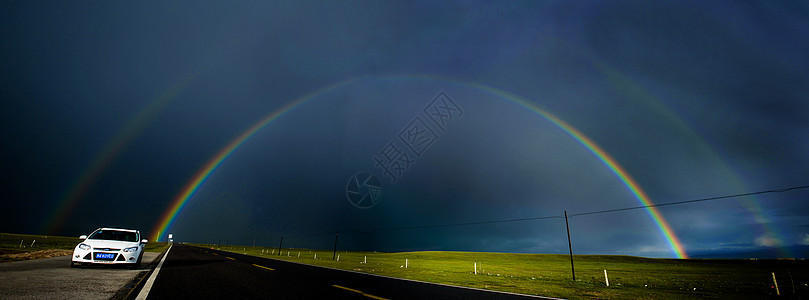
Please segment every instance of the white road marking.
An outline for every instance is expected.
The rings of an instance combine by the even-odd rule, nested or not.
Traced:
[[[136,298],[136,300],[144,300],[147,298],[151,288],[161,268],[169,253],[171,246],[169,247],[158,265],[147,281],[142,289]]]

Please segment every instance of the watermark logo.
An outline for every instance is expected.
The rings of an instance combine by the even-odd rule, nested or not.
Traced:
[[[459,106],[442,90],[432,101],[428,106],[423,109],[424,113],[435,123],[442,132],[446,131],[446,127],[449,122],[462,117],[464,113],[460,106]]]
[[[371,173],[363,172],[356,174],[350,178],[346,185],[346,196],[352,205],[358,208],[366,209],[374,206],[382,199],[382,185],[378,178]]]
[[[453,121],[461,118],[464,114],[463,109],[448,95],[444,91],[440,91],[422,111],[414,116],[408,124],[373,156],[373,163],[394,184],[416,163],[417,159],[421,158],[427,150],[439,140],[441,135],[445,133],[449,124]],[[346,188],[346,195],[353,206],[360,208],[369,208],[375,206],[382,197],[382,189],[380,180],[370,172],[363,172],[355,175],[349,181]]]
[[[375,164],[392,183],[396,183],[411,166],[440,138],[440,134],[445,132],[449,123],[462,117],[464,113],[463,109],[442,90],[422,111],[422,114],[418,114],[398,133],[397,138],[389,141],[373,158]]]

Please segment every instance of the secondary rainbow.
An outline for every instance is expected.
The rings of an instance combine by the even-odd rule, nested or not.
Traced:
[[[520,97],[492,87],[474,83],[467,83],[443,78],[420,76],[390,76],[392,77],[372,78],[367,79],[421,79],[442,81],[478,89],[507,100],[529,110],[546,119],[572,137],[605,164],[621,181],[647,210],[674,253],[679,258],[688,258],[683,246],[670,226],[656,207],[652,207],[653,203],[646,193],[640,186],[617,161],[591,139],[575,128],[554,115]],[[335,88],[359,80],[355,78],[336,83],[297,99],[268,114],[229,143],[210,160],[195,174],[191,180],[172,201],[169,207],[161,217],[152,234],[153,240],[157,240],[170,229],[174,221],[188,201],[205,181],[222,163],[229,156],[240,146],[258,131],[278,118],[298,106],[318,96]]]
[[[314,98],[335,88],[356,80],[357,79],[351,79],[336,83],[306,95],[291,102],[275,110],[250,127],[236,138],[229,143],[201,168],[183,188],[179,194],[171,201],[170,205],[160,218],[151,235],[153,240],[159,241],[161,235],[165,235],[184,206],[200,187],[210,176],[233,152],[258,131],[268,124],[300,105]]]
[[[112,140],[107,143],[101,151],[96,154],[92,161],[71,186],[70,190],[64,196],[50,216],[45,221],[41,231],[47,234],[56,234],[66,222],[82,198],[115,158],[119,156],[131,142],[137,138],[152,122],[158,118],[178,94],[182,92],[200,73],[201,69],[187,75],[179,82],[174,85],[144,108],[136,115],[128,120],[123,127]]]

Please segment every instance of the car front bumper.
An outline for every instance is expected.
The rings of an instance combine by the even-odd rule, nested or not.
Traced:
[[[76,249],[71,257],[73,263],[82,263],[105,264],[133,264],[138,262],[141,251],[128,252],[118,251],[107,251],[95,249],[86,250]]]

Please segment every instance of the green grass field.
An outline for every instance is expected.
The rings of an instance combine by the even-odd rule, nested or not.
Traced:
[[[332,260],[333,252],[329,250],[283,249],[280,256],[277,248],[234,246],[213,246],[218,249],[309,264],[414,280],[526,294],[575,299],[587,298],[602,299],[691,299],[695,298],[738,299],[786,298],[809,299],[809,263],[804,260],[696,260],[654,259],[625,256],[574,255],[576,282],[572,280],[569,256],[565,255],[457,252],[420,252],[390,253],[338,251],[339,261]],[[66,256],[81,240],[75,237],[45,236],[0,233],[0,262],[47,257],[36,254],[61,249]],[[162,252],[168,244],[150,242],[146,245],[149,252]],[[781,297],[776,296],[773,280],[773,271],[778,282]],[[607,270],[610,286],[606,286],[603,270]],[[197,245],[211,249],[212,245]],[[476,263],[478,274],[474,274]],[[15,253],[24,255],[12,257]]]
[[[70,255],[69,251],[72,251],[81,240],[77,237],[31,235],[4,233],[0,233],[0,262],[6,262],[20,260],[33,259],[59,255]],[[146,252],[161,252],[167,248],[167,243],[163,242],[159,243],[149,242],[146,246]],[[63,250],[61,251],[52,251],[54,250]]]
[[[578,299],[584,298],[603,299],[676,299],[713,298],[718,299],[809,298],[809,263],[803,260],[700,260],[654,259],[625,256],[574,255],[576,282],[572,280],[569,255],[456,252],[417,252],[395,253],[357,252],[338,251],[339,261],[332,260],[333,252],[327,250],[283,249],[279,257],[277,248],[234,246],[212,246],[217,249],[315,265],[429,282],[542,296]],[[773,286],[773,271],[776,276],[782,297],[776,296],[776,290]],[[610,286],[606,286],[603,270],[607,271]],[[478,274],[474,274],[475,262],[478,268]],[[211,244],[198,246],[212,248]],[[409,265],[405,269],[405,259]]]

